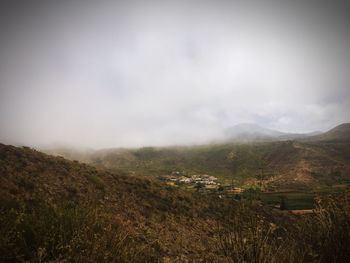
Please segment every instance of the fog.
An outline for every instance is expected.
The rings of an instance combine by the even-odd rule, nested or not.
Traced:
[[[150,145],[162,145],[204,143],[221,137],[227,128],[240,123],[254,123],[267,128],[300,133],[328,129],[343,122],[350,122],[350,33],[349,8],[344,1],[163,1],[28,1],[9,1],[0,5],[0,142],[40,147],[58,143],[80,147],[134,147]]]

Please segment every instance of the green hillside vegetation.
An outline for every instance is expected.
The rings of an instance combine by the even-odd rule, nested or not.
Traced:
[[[1,262],[139,262],[186,262],[190,261],[215,262],[343,262],[350,257],[348,247],[350,243],[350,193],[326,197],[318,200],[316,213],[305,216],[299,216],[265,207],[255,200],[236,201],[202,193],[192,192],[167,186],[146,177],[124,175],[80,163],[66,160],[61,157],[53,157],[28,148],[19,148],[0,144],[0,248]],[[148,150],[140,152],[145,159],[158,154]],[[194,150],[203,151],[205,147]]]
[[[282,190],[286,189],[297,190],[321,188],[336,184],[347,184],[350,179],[350,124],[342,124],[325,133],[297,140],[255,141],[243,143],[228,143],[193,146],[163,147],[147,147],[135,149],[110,149],[94,151],[75,151],[67,149],[58,149],[46,151],[51,154],[61,155],[69,159],[75,159],[100,168],[106,168],[114,172],[155,177],[156,176],[170,174],[174,171],[180,171],[183,175],[208,174],[218,177],[223,184],[234,184],[243,187],[255,187],[257,183],[256,178],[262,174],[265,180],[264,185],[269,189]]]
[[[148,147],[137,149],[114,149],[97,151],[89,156],[88,163],[100,168],[106,168],[112,171],[123,172],[127,174],[136,174],[153,177],[160,175],[170,174],[174,171],[180,171],[186,175],[201,174],[209,174],[218,177],[223,184],[231,184],[232,180],[239,186],[247,186],[256,184],[255,178],[263,171],[266,182],[266,186],[270,189],[307,189],[348,182],[350,167],[349,153],[350,142],[312,142],[290,141],[272,142],[239,143],[181,147],[166,147],[162,148]]]
[[[307,138],[308,140],[317,141],[339,142],[349,142],[350,140],[350,123],[343,123],[324,133],[319,135],[313,136],[309,138]]]

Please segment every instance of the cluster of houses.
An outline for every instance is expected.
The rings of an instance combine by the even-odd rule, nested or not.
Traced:
[[[190,184],[203,185],[205,188],[210,189],[215,189],[219,187],[221,185],[216,181],[218,180],[215,176],[211,176],[207,174],[199,174],[188,176],[180,172],[174,172],[170,175],[165,175],[161,177],[161,179],[170,182],[180,184]]]

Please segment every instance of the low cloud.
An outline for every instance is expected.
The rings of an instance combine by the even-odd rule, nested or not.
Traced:
[[[1,32],[4,42],[0,49],[0,114],[0,142],[39,146],[57,143],[99,148],[106,147],[203,143],[220,137],[226,128],[242,122],[254,122],[264,127],[293,132],[309,132],[315,130],[326,130],[337,124],[349,121],[350,103],[349,79],[350,73],[350,39],[346,5],[336,6],[317,1],[314,6],[300,3],[283,4],[278,1],[249,1],[244,4],[238,1],[201,1],[167,2],[99,1],[93,2],[81,1],[56,3],[49,1],[27,1],[27,4],[4,5]]]

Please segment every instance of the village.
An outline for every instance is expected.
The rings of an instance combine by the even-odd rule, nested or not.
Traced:
[[[167,184],[172,185],[180,185],[185,184],[189,186],[199,187],[207,189],[211,189],[215,190],[219,188],[221,184],[217,182],[218,178],[217,177],[206,174],[200,174],[188,175],[184,172],[177,171],[173,171],[170,175],[164,175],[159,177],[160,180],[167,182]]]
[[[221,192],[225,191],[227,193],[235,194],[239,194],[243,191],[241,188],[233,187],[229,187],[222,185],[218,182],[218,178],[214,176],[206,174],[197,174],[189,175],[183,171],[174,171],[169,175],[165,175],[159,176],[160,180],[165,182],[169,185],[174,186],[183,186],[191,188],[195,188],[198,190],[202,190],[217,191]]]

